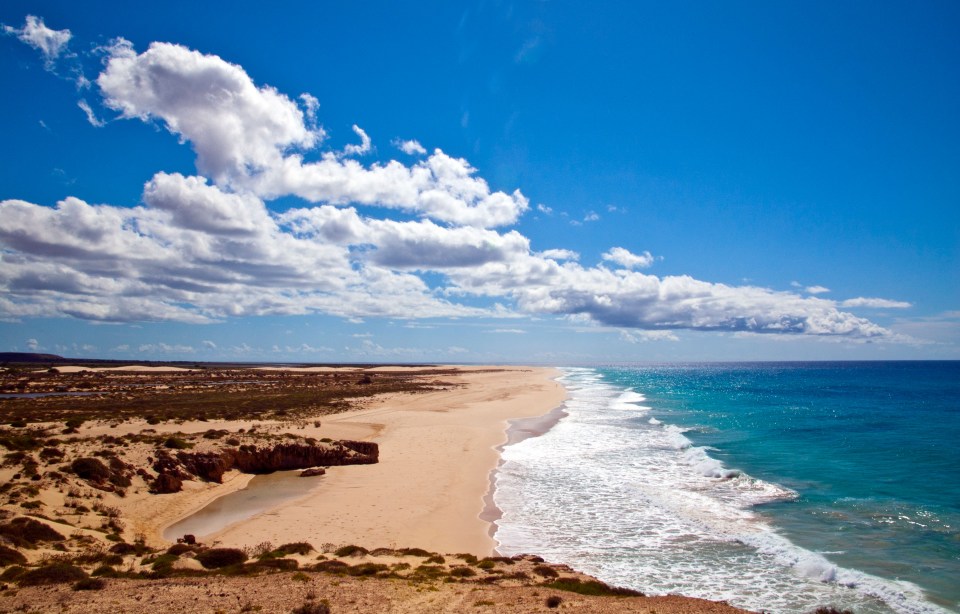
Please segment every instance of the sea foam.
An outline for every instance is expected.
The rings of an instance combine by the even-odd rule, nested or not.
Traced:
[[[926,601],[918,586],[837,567],[823,555],[799,547],[777,531],[755,506],[796,498],[794,490],[749,476],[711,456],[711,448],[695,445],[685,434],[690,430],[647,415],[652,409],[642,393],[611,386],[593,369],[567,369],[562,381],[571,394],[564,409],[568,415],[548,433],[505,448],[494,500],[503,513],[495,536],[502,554],[537,553],[554,562],[566,563],[609,582],[655,594],[677,593],[728,602],[748,609],[798,614],[826,604],[868,612],[926,613],[946,611]]]

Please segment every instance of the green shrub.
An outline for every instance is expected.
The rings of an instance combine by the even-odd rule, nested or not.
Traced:
[[[33,547],[39,542],[60,542],[65,540],[64,536],[49,526],[32,518],[20,517],[0,526],[0,535],[6,537],[16,545],[22,547]]]
[[[339,548],[334,551],[335,556],[341,557],[352,556],[362,556],[370,553],[367,549],[360,546],[352,545],[348,545]]]
[[[337,560],[329,560],[327,561],[322,561],[314,565],[312,568],[315,571],[337,574],[345,574],[347,569],[351,566],[341,561]]]
[[[533,572],[538,575],[548,578],[555,578],[559,577],[559,573],[554,569],[547,565],[537,565],[533,568]]]
[[[100,578],[85,578],[74,583],[72,587],[73,591],[90,590],[100,590],[106,587],[106,582]]]
[[[27,571],[25,568],[19,565],[14,565],[9,567],[0,574],[0,581],[14,581]]]
[[[88,578],[87,574],[80,568],[71,564],[58,562],[24,572],[19,578],[18,581],[21,586],[30,586],[52,584],[59,584],[76,582]]]
[[[99,482],[107,480],[111,477],[110,469],[98,459],[88,457],[76,459],[72,462],[70,466],[71,471],[84,480]]]
[[[193,445],[178,437],[170,437],[163,442],[164,447],[171,449],[183,450],[192,448]]]
[[[306,555],[315,550],[312,545],[306,542],[295,542],[284,544],[278,547],[274,552],[283,555],[289,555],[293,554]]]
[[[389,567],[387,565],[375,563],[363,563],[355,566],[349,566],[346,570],[347,573],[352,576],[371,576],[383,571],[389,571]]]
[[[476,571],[469,567],[465,566],[460,566],[451,568],[450,575],[454,577],[471,577],[476,575]]]
[[[484,559],[480,561],[475,566],[480,569],[487,570],[493,569],[496,565],[494,561]]]
[[[445,564],[445,558],[441,555],[437,554],[432,556],[431,556],[425,560],[425,563],[440,564]]]
[[[554,595],[547,598],[545,602],[546,607],[553,609],[559,607],[562,602],[562,598],[558,596]]]
[[[173,545],[166,550],[167,554],[178,556],[183,554],[194,550],[194,548],[186,544],[180,543]]]
[[[262,559],[254,563],[250,564],[252,567],[262,569],[274,569],[282,571],[293,571],[298,569],[299,565],[296,560],[283,558],[268,558],[266,559]]]
[[[0,566],[17,565],[25,564],[27,560],[23,554],[16,550],[0,544]]]
[[[196,559],[207,569],[217,569],[233,565],[244,563],[247,559],[247,555],[241,550],[233,548],[212,548],[196,555]]]
[[[545,587],[572,592],[584,595],[595,596],[616,596],[620,597],[635,596],[644,596],[643,593],[635,590],[617,587],[613,587],[602,582],[593,580],[583,581],[576,578],[562,578],[543,585]]]
[[[55,447],[44,447],[39,453],[40,458],[51,461],[56,460],[62,459],[65,454],[64,452]]]
[[[466,553],[461,553],[454,556],[464,561],[468,564],[472,565],[477,563],[478,559],[475,555]]]
[[[119,574],[115,568],[109,565],[101,565],[92,571],[91,574],[92,576],[101,577],[119,577]]]
[[[331,611],[328,603],[325,599],[318,602],[309,601],[291,611],[291,614],[330,614]]]

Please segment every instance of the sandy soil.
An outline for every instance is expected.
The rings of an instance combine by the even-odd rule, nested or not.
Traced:
[[[332,613],[371,613],[410,614],[450,612],[506,613],[551,612],[588,612],[602,614],[640,613],[645,614],[734,614],[745,612],[726,604],[675,596],[657,597],[594,597],[536,586],[502,586],[473,583],[442,583],[426,585],[399,580],[386,580],[307,574],[282,573],[258,578],[180,578],[156,581],[110,580],[106,589],[99,591],[74,591],[68,586],[31,587],[19,590],[16,595],[0,595],[0,604],[13,610],[68,613],[133,612],[145,614],[238,612],[288,613],[305,604],[327,601]],[[562,600],[555,611],[546,606],[548,597],[558,597]]]
[[[380,462],[376,465],[330,468],[324,485],[302,499],[287,503],[204,539],[229,546],[252,546],[262,542],[358,543],[370,547],[418,547],[440,552],[467,552],[479,555],[491,555],[495,546],[486,521],[481,519],[491,472],[500,460],[496,447],[505,441],[508,420],[545,414],[561,404],[566,396],[564,388],[552,379],[556,372],[544,369],[508,368],[492,371],[477,368],[448,379],[469,385],[454,389],[414,395],[385,395],[362,410],[326,417],[314,436],[375,441],[380,445]]]

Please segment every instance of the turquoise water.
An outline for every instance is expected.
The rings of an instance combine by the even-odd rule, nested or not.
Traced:
[[[960,397],[960,362],[844,363],[690,364],[603,367],[565,370],[564,383],[571,392],[567,417],[546,435],[506,448],[495,499],[504,512],[496,535],[502,552],[544,552],[552,560],[569,563],[614,582],[652,593],[680,592],[775,612],[805,612],[827,604],[863,612],[960,611]]]

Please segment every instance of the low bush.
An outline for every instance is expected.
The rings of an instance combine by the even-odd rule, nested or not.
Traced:
[[[196,559],[207,569],[217,569],[233,565],[244,563],[247,559],[247,555],[241,550],[233,548],[212,548],[196,555]]]
[[[106,465],[96,458],[84,457],[86,458],[79,458],[73,461],[70,466],[71,471],[79,477],[85,480],[97,482],[101,482],[107,480],[111,477],[111,471]]]
[[[365,548],[355,545],[347,545],[339,548],[334,551],[335,556],[341,557],[354,556],[361,556],[366,555],[370,552]]]
[[[616,596],[620,597],[635,596],[645,596],[642,592],[630,589],[617,587],[613,587],[602,582],[593,580],[583,581],[576,578],[566,578],[553,581],[544,585],[545,587],[572,592],[584,595],[595,596]]]
[[[291,554],[307,555],[315,550],[312,545],[306,542],[295,542],[283,544],[273,551],[282,555],[293,555]]]
[[[49,526],[32,518],[20,517],[0,526],[0,535],[6,537],[16,545],[22,547],[33,547],[40,542],[60,542],[65,540],[64,536]]]
[[[330,614],[331,611],[328,603],[325,599],[321,601],[317,602],[308,601],[291,611],[291,614]]]
[[[559,573],[551,567],[546,565],[536,565],[533,569],[534,573],[543,577],[550,578],[555,578],[559,577]]]
[[[450,572],[450,576],[455,577],[471,577],[476,575],[476,571],[469,567],[463,566],[459,566],[451,569]]]
[[[183,450],[192,448],[193,444],[187,443],[184,439],[177,437],[170,437],[163,442],[164,447],[171,449]]]
[[[266,558],[251,564],[250,565],[256,568],[263,569],[274,569],[282,571],[294,571],[298,569],[299,565],[297,561],[292,559],[278,558]]]
[[[355,566],[348,566],[346,569],[347,574],[353,576],[371,576],[381,572],[389,571],[389,567],[387,565],[375,563],[363,563]]]
[[[27,560],[25,556],[15,549],[0,544],[0,566],[17,565],[25,564]]]
[[[86,579],[88,576],[80,567],[67,563],[58,562],[27,571],[18,578],[18,581],[21,586],[29,586],[70,583]]]
[[[27,571],[25,568],[19,565],[14,565],[9,567],[0,574],[0,581],[14,581]]]
[[[189,545],[182,543],[178,543],[173,545],[167,549],[166,553],[177,556],[181,555],[187,552],[191,552],[195,549]]]
[[[100,578],[85,578],[73,584],[72,588],[74,591],[89,590],[100,590],[106,587],[106,582]]]
[[[547,598],[545,602],[546,607],[553,609],[559,607],[562,602],[562,598],[558,596],[554,595]]]
[[[336,560],[330,560],[328,561],[323,561],[316,564],[312,567],[313,570],[323,572],[337,574],[344,574],[350,566],[342,561]]]

